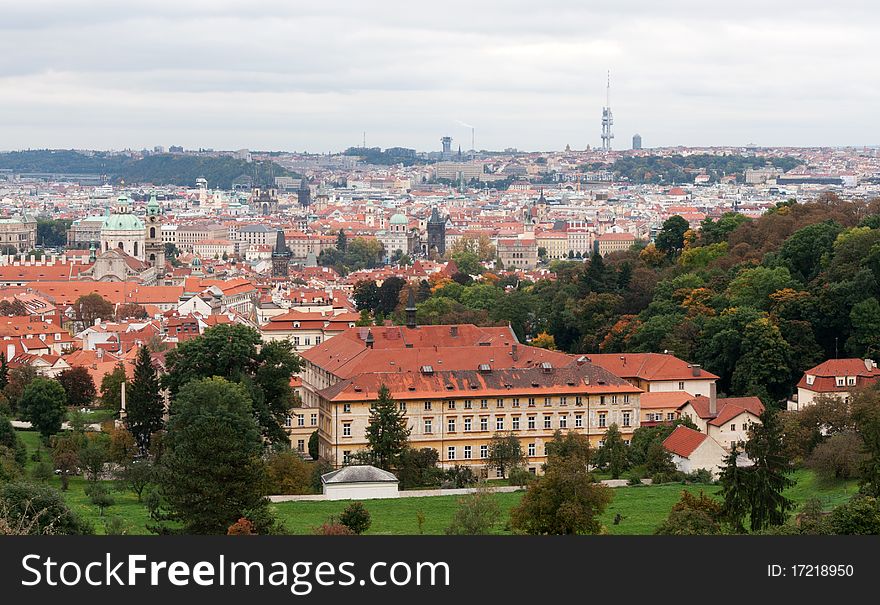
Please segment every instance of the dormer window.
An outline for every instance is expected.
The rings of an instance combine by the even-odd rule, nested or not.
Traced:
[[[847,378],[847,385],[850,386],[855,386],[856,384],[856,377],[852,376],[848,377]]]
[[[843,377],[836,377],[836,386],[840,387],[845,386],[845,378]]]
[[[815,376],[813,375],[808,375],[810,374],[806,375],[806,381],[807,385],[813,385],[815,380]]]

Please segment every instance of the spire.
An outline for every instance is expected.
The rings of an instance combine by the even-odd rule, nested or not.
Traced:
[[[372,349],[374,344],[374,337],[371,329],[368,329],[367,334],[365,338],[365,341],[366,347]]]
[[[406,327],[414,330],[417,326],[416,316],[417,310],[413,288],[409,286],[408,299],[406,309]]]

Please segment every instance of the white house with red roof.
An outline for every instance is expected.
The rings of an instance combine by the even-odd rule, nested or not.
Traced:
[[[678,426],[663,442],[664,448],[671,453],[673,461],[679,471],[689,473],[702,469],[707,470],[712,473],[713,479],[717,479],[727,453],[721,445],[705,433],[683,426]]]
[[[760,423],[760,416],[764,410],[764,406],[758,397],[715,398],[714,394],[709,397],[699,396],[691,399],[679,408],[680,417],[688,417],[697,427],[704,434],[715,441],[723,448],[728,449],[735,443],[748,441],[748,433],[750,425]]]
[[[834,395],[848,401],[853,390],[872,385],[880,378],[880,370],[874,360],[868,359],[848,358],[846,359],[831,359],[805,371],[797,386],[797,400],[788,402],[788,410],[799,410],[814,404],[815,398],[820,395]]]

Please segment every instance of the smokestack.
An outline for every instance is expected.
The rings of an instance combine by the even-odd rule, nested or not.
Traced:
[[[709,398],[709,410],[710,416],[714,417],[717,416],[717,396],[716,391],[717,387],[714,381],[710,383]]]

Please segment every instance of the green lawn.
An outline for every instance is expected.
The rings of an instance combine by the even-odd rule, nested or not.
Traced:
[[[654,486],[638,486],[614,488],[612,501],[600,520],[612,535],[649,534],[664,520],[684,489],[693,492],[704,490],[711,495],[719,492],[719,486],[666,484]],[[413,535],[419,533],[418,520],[419,510],[424,514],[423,534],[442,534],[450,522],[457,506],[458,496],[439,496],[364,501],[373,518],[369,534]],[[131,491],[112,481],[106,482],[112,489],[116,503],[105,511],[105,517],[100,516],[98,508],[91,504],[84,492],[86,481],[80,477],[73,477],[64,496],[70,507],[93,524],[98,534],[103,534],[106,517],[120,517],[131,534],[148,534],[145,525],[149,520],[148,512]],[[271,506],[291,534],[308,534],[332,516],[338,516],[348,503],[344,501],[281,502]],[[828,484],[819,481],[810,470],[798,470],[792,476],[798,483],[785,494],[799,505],[811,498],[819,498],[827,510],[849,499],[857,490],[856,481],[839,481]],[[519,503],[523,492],[495,494],[501,509],[497,532],[504,533],[510,509]],[[18,431],[28,448],[28,471],[37,463],[29,458],[40,444],[39,435],[32,431]],[[60,478],[54,477],[49,481],[52,486],[60,489]],[[612,523],[618,513],[622,517],[619,524]],[[48,459],[48,451],[42,448],[43,459]]]

